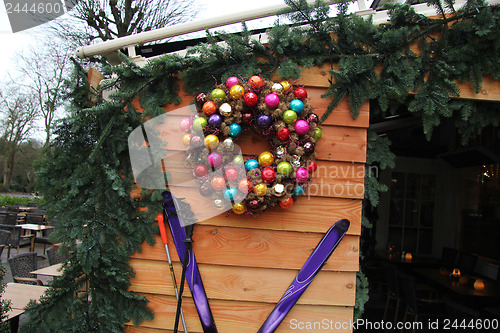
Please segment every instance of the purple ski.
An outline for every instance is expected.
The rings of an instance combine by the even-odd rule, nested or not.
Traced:
[[[336,248],[346,233],[350,225],[349,220],[343,219],[337,222],[329,229],[305,263],[294,280],[288,288],[267,319],[257,333],[273,333],[310,284]]]
[[[197,263],[192,248],[188,252],[188,259],[186,269],[186,279],[190,288],[193,298],[203,329],[204,333],[217,333],[217,329],[215,323],[201,278]],[[186,240],[186,233],[184,229],[183,224],[177,213],[182,212],[186,214],[185,219],[191,218],[189,215],[190,211],[189,206],[173,196],[170,192],[166,191],[162,193],[163,197],[163,204],[165,212],[168,217],[168,222],[177,251],[182,264],[184,265],[184,254],[186,250],[186,245],[184,241]]]

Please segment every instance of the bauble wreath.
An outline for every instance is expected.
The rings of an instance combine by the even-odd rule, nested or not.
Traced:
[[[219,85],[208,94],[201,93],[196,96],[196,102],[198,113],[195,117],[182,119],[180,126],[185,133],[182,139],[187,148],[187,160],[193,168],[193,173],[200,185],[200,193],[204,196],[213,198],[216,208],[223,210],[232,205],[233,212],[237,214],[251,214],[263,211],[278,204],[285,210],[293,205],[294,197],[302,195],[309,184],[313,173],[317,168],[315,161],[315,145],[322,135],[318,119],[307,99],[307,91],[301,87],[293,87],[289,81],[274,82],[265,80],[258,76],[253,76],[246,80],[241,80],[235,77],[229,77],[224,84]],[[247,131],[254,131],[268,139],[272,149],[261,153],[257,156],[249,156],[242,160],[239,149],[235,144],[240,136]]]

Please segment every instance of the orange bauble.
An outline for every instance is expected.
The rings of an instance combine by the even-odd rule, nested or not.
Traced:
[[[287,209],[293,206],[293,201],[292,197],[290,197],[288,198],[283,200],[279,203],[281,208],[286,209]]]

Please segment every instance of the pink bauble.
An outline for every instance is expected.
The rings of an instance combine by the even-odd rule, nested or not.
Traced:
[[[302,135],[306,134],[309,130],[309,125],[307,121],[303,120],[298,120],[295,124],[295,130],[297,134]]]
[[[226,81],[226,87],[229,88],[230,88],[235,85],[239,83],[239,81],[237,77],[229,77]]]
[[[238,172],[235,168],[230,167],[225,170],[225,177],[228,181],[233,182],[237,181],[239,177]]]
[[[222,158],[220,154],[216,152],[215,152],[208,154],[208,162],[211,167],[215,168],[221,165],[222,161]]]
[[[279,103],[279,98],[277,94],[271,93],[272,94],[268,94],[265,98],[264,101],[267,107],[273,109],[277,107]]]
[[[298,168],[296,172],[296,178],[297,182],[302,183],[306,182],[307,181],[309,177],[309,173],[308,173],[307,169],[303,168]]]
[[[190,128],[192,124],[192,119],[188,117],[182,119],[179,125],[180,129],[184,132],[189,132]]]

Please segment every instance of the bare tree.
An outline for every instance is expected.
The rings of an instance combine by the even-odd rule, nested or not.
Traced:
[[[53,21],[53,27],[64,37],[72,40],[76,44],[88,44],[95,40],[100,40],[104,41],[185,22],[195,17],[198,11],[194,0],[80,0],[70,13],[70,19]]]
[[[17,81],[22,82],[35,99],[36,104],[40,114],[44,122],[45,138],[45,147],[49,144],[52,132],[53,125],[57,115],[58,108],[62,106],[67,92],[66,80],[69,76],[71,69],[70,55],[73,50],[60,41],[54,39],[47,40],[42,44],[35,47],[18,55],[18,69],[21,73],[23,79]]]
[[[15,83],[11,82],[8,86],[10,87],[8,91],[4,91],[0,92],[0,113],[3,117],[2,122],[2,138],[5,147],[4,158],[3,183],[4,188],[8,189],[10,186],[14,169],[15,157],[21,143],[30,137],[32,132],[32,128],[38,112],[37,107],[30,96],[22,93]]]

